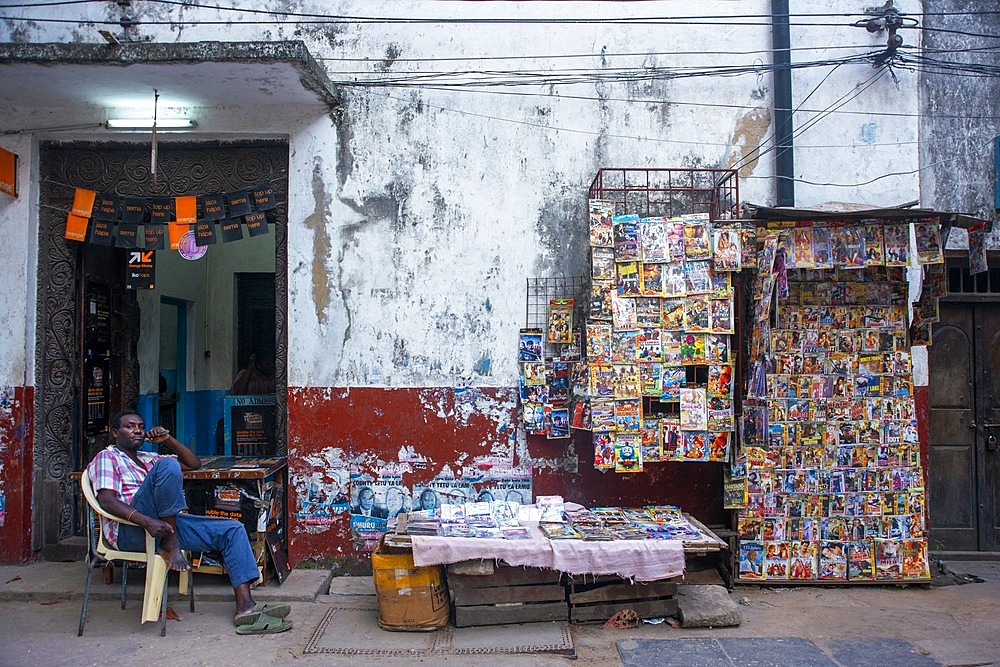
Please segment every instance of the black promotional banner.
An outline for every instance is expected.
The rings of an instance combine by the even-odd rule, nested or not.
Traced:
[[[208,246],[216,243],[216,231],[214,222],[199,221],[196,226],[195,231],[195,241],[197,246]]]
[[[202,246],[224,243],[239,241],[246,237],[243,229],[244,223],[250,237],[270,234],[268,215],[264,212],[278,208],[273,183],[263,182],[248,188],[225,193],[213,193],[199,196],[155,197],[138,197],[104,193],[100,195],[77,187],[77,193],[89,194],[93,198],[92,215],[77,212],[68,213],[66,239],[128,249],[163,250],[168,248],[168,228],[178,221],[177,205],[183,200],[186,206],[184,214],[192,224],[195,245]],[[187,205],[196,201],[196,207]]]
[[[239,218],[231,218],[222,221],[220,224],[221,235],[223,243],[238,241],[243,239],[243,232],[241,223]]]
[[[244,220],[250,235],[252,237],[263,235],[269,233],[266,215],[262,211],[244,216]]]
[[[150,290],[155,288],[155,251],[148,250],[134,250],[129,252],[126,268],[126,288],[136,290]]]

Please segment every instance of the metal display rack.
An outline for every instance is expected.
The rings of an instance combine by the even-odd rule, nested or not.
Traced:
[[[636,214],[642,217],[664,216],[669,217],[695,213],[708,213],[712,221],[739,218],[739,193],[738,172],[733,169],[657,168],[604,168],[599,170],[592,182],[588,193],[589,199],[598,199],[616,203],[616,215]]]

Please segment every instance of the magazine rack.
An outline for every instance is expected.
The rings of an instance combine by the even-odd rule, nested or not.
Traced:
[[[739,218],[739,202],[738,172],[734,169],[654,168],[603,168],[598,171],[589,188],[588,198],[616,203],[616,215],[634,214],[644,217],[663,216],[667,217],[695,213],[709,213],[711,221]]]

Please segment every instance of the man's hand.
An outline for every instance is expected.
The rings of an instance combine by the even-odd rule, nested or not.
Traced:
[[[170,434],[168,430],[160,425],[148,431],[145,435],[146,439],[155,444],[160,444],[165,442],[170,438]]]
[[[159,519],[144,516],[140,519],[136,516],[134,522],[138,524],[155,538],[162,538],[174,534],[174,528],[168,523]]]

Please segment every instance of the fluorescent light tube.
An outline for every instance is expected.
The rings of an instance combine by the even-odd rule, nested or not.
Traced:
[[[152,129],[154,125],[153,119],[125,119],[117,118],[107,120],[106,125],[107,129]],[[193,128],[197,126],[196,120],[183,118],[166,118],[155,120],[157,130],[171,130]]]

